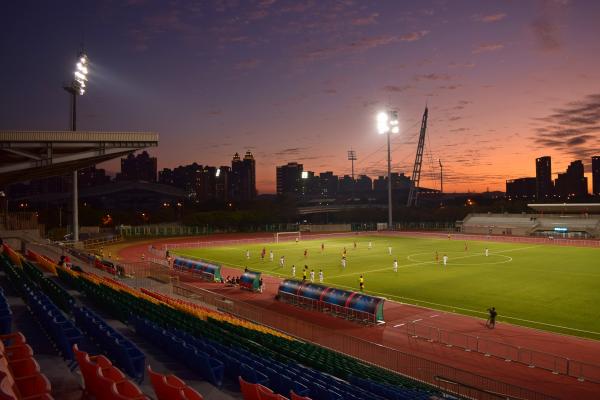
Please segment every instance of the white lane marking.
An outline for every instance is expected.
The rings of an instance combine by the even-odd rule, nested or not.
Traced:
[[[399,324],[392,326],[395,328],[400,327],[406,325],[403,323]]]
[[[413,323],[418,322],[423,320],[421,319],[417,319],[412,321]]]

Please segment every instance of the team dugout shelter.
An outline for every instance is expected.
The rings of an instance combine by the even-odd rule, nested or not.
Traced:
[[[380,297],[376,297],[353,291],[344,290],[323,285],[292,279],[287,279],[281,282],[278,291],[278,299],[283,302],[305,308],[331,314],[335,316],[363,323],[371,324],[384,323],[383,309],[385,299]]]
[[[253,291],[258,291],[260,288],[261,273],[256,271],[246,270],[243,274],[240,279],[240,287],[246,289]]]
[[[221,268],[220,264],[211,263],[203,260],[193,260],[176,257],[173,262],[173,268],[178,271],[188,273],[197,276],[206,281],[218,282],[222,282]]]

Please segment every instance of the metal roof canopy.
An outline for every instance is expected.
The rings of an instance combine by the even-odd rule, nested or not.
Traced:
[[[590,213],[595,214],[600,213],[600,203],[549,203],[547,204],[528,204],[528,208],[529,207],[539,212],[560,213]]]
[[[146,132],[107,132],[85,131],[0,131],[0,186],[11,183],[45,177],[61,175],[131,153],[144,148],[158,146],[158,134]]]

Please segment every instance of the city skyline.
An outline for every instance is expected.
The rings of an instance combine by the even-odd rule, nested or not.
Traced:
[[[600,87],[591,83],[599,81],[600,29],[596,24],[600,3],[559,1],[510,3],[500,2],[329,3],[276,1],[193,3],[155,3],[139,0],[116,5],[100,2],[58,7],[52,4],[29,2],[10,3],[0,18],[8,33],[1,46],[7,60],[2,76],[4,107],[0,112],[0,129],[66,129],[68,125],[68,99],[60,85],[70,77],[72,60],[83,41],[91,61],[89,89],[79,104],[79,127],[83,130],[149,130],[161,132],[160,148],[149,153],[158,157],[158,169],[200,161],[216,166],[240,149],[250,149],[256,157],[256,182],[259,193],[275,193],[275,166],[294,160],[314,171],[331,171],[340,176],[351,173],[346,150],[357,150],[356,175],[383,176],[385,169],[385,140],[375,132],[376,111],[392,107],[399,111],[401,134],[392,138],[394,172],[410,174],[414,160],[420,117],[426,102],[431,110],[422,186],[437,188],[431,174],[439,157],[444,163],[444,192],[502,190],[506,180],[535,173],[534,157],[552,156],[553,171],[564,171],[572,160],[583,159],[591,193],[591,158],[600,148]],[[117,173],[118,161],[101,165],[112,173]],[[40,32],[46,34],[40,47]]]

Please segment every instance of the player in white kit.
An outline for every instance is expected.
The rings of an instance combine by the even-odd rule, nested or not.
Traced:
[[[445,267],[447,265],[448,257],[449,256],[445,255],[443,257],[443,266]]]
[[[398,270],[398,262],[396,258],[393,263],[393,268],[394,272],[397,272]]]
[[[323,271],[321,269],[319,272],[319,282],[322,283],[323,283],[324,277]]]

